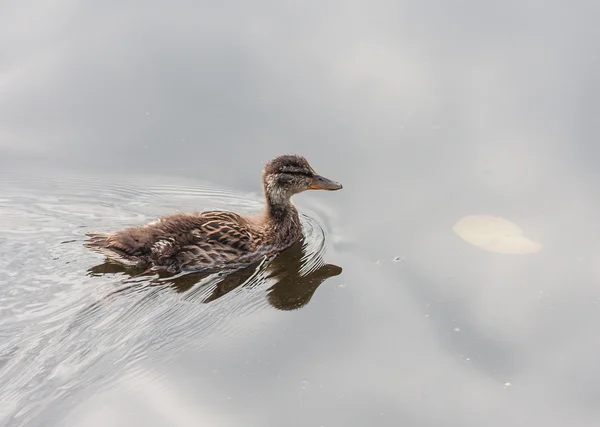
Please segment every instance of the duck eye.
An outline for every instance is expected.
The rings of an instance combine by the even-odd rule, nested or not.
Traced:
[[[292,175],[285,173],[287,174],[282,174],[278,177],[277,181],[279,184],[280,185],[285,185],[289,184],[293,181],[294,177]]]

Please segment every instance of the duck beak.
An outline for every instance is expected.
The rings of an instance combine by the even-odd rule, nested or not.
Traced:
[[[327,190],[332,191],[341,189],[344,187],[339,183],[334,181],[318,175],[314,175],[312,183],[309,185],[308,189],[315,190]]]

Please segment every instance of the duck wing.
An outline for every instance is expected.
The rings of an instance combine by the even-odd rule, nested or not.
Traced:
[[[90,233],[86,246],[104,255],[111,260],[127,266],[148,267],[174,272],[203,269],[227,264],[252,262],[254,258],[264,255],[258,248],[265,243],[263,234],[252,228],[247,220],[238,214],[222,211],[210,211],[197,214],[178,214],[165,217],[143,226],[129,228],[113,234],[99,233]]]

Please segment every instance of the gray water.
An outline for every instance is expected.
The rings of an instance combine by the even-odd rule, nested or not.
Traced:
[[[600,418],[600,245],[598,176],[600,92],[599,7],[595,2],[304,2],[291,5],[278,2],[77,2],[72,0],[20,2],[10,0],[0,5],[0,426],[413,426],[598,425]],[[278,154],[303,154],[320,173],[345,185],[340,193],[308,192],[293,198],[303,216],[304,240],[272,261],[230,274],[166,279],[132,277],[81,246],[85,233],[142,224],[164,214],[220,208],[246,213],[261,209],[260,174],[264,162]],[[488,252],[461,239],[452,228],[460,218],[472,214],[500,216],[515,223],[542,248],[536,253],[513,255]]]

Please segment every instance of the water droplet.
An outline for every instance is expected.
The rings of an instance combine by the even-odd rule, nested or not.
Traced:
[[[454,329],[455,332],[460,332],[460,328],[457,327],[455,328]]]
[[[380,265],[381,263],[382,265],[382,261],[380,260],[376,260],[376,264]]]
[[[340,288],[345,288],[347,285],[345,283],[341,283],[337,286]]]

